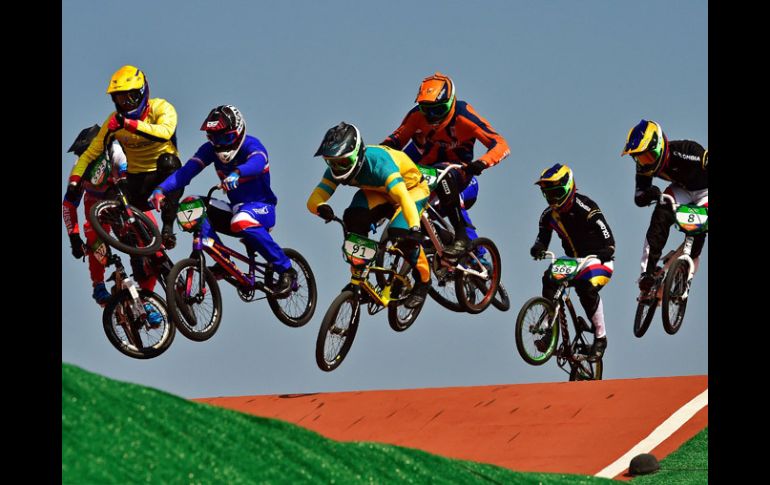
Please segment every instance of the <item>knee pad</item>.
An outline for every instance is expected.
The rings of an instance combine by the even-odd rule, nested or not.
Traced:
[[[164,153],[159,156],[157,162],[157,169],[159,173],[164,174],[170,175],[177,170],[182,166],[180,159],[176,155],[169,153]]]
[[[369,231],[369,227],[372,221],[370,221],[370,210],[363,207],[348,207],[343,214],[343,220],[349,231],[362,235],[367,235]]]

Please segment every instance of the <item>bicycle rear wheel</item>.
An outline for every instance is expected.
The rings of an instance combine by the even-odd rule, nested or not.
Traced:
[[[603,359],[600,359],[595,362],[590,362],[587,360],[580,361],[573,365],[569,377],[569,381],[601,380],[603,372]]]
[[[492,302],[497,292],[501,274],[501,259],[498,250],[493,242],[487,238],[480,237],[471,241],[467,252],[459,258],[458,265],[476,273],[486,273],[485,277],[463,271],[459,269],[455,269],[455,285],[458,301],[467,312],[473,314],[479,313],[486,309]],[[479,257],[476,252],[482,247],[487,253]]]
[[[499,283],[497,292],[494,297],[492,301],[492,305],[499,310],[504,312],[510,310],[510,301],[509,296],[501,281]]]
[[[204,267],[204,274],[202,279],[200,272],[201,264],[199,260],[194,258],[187,258],[176,263],[169,273],[166,285],[166,297],[168,301],[169,312],[180,332],[189,339],[195,341],[205,341],[212,337],[218,329],[221,322],[222,312],[222,303],[220,289],[215,277],[208,269]]]
[[[148,290],[139,290],[139,302],[142,307],[150,306],[164,318],[158,327],[151,327],[146,319],[137,314],[137,310],[134,306],[134,301],[129,290],[125,289],[112,296],[103,311],[103,327],[106,335],[111,344],[123,354],[136,359],[148,359],[156,357],[166,351],[173,341],[175,330],[173,323],[168,315],[166,303],[159,295]]]
[[[678,259],[672,263],[666,275],[664,283],[662,301],[662,316],[664,329],[667,333],[672,335],[678,332],[681,327],[685,313],[688,298],[683,296],[687,289],[689,273],[689,265],[687,261],[682,259]]]
[[[417,307],[413,308],[404,307],[405,299],[401,299],[397,301],[391,301],[388,306],[388,321],[390,326],[394,331],[401,332],[410,327],[414,322],[420,313],[424,305],[425,301]],[[414,287],[416,282],[412,272],[412,267],[409,262],[398,256],[393,259],[391,269],[395,269],[400,265],[398,274],[407,278],[408,282],[406,286],[398,279],[394,278],[390,291],[391,298],[402,298],[407,297]]]
[[[161,248],[161,236],[158,228],[149,217],[135,207],[128,204],[127,208],[132,212],[133,220],[132,222],[121,203],[116,200],[102,200],[93,205],[87,215],[93,229],[101,240],[118,250],[131,255],[142,256],[150,256]]]
[[[541,365],[548,361],[553,355],[557,345],[559,330],[559,326],[555,316],[555,309],[552,302],[542,297],[533,297],[524,304],[517,317],[515,331],[516,345],[519,353],[526,363],[537,366]]]
[[[636,337],[640,338],[645,334],[649,327],[658,305],[658,300],[653,296],[651,299],[641,300],[638,303],[634,323],[633,332]]]
[[[428,292],[432,299],[445,308],[455,312],[465,312],[457,297],[454,271],[441,265],[437,260],[438,256],[434,253],[427,256],[431,267],[431,286]]]
[[[351,347],[355,337],[360,319],[360,303],[357,294],[352,291],[346,290],[339,294],[331,304],[323,318],[317,338],[315,356],[318,367],[323,371],[330,372],[337,368],[345,358]]]
[[[297,272],[297,278],[293,284],[291,291],[287,294],[279,297],[268,295],[267,300],[272,311],[280,321],[290,327],[300,327],[309,322],[315,311],[317,299],[317,288],[313,272],[307,260],[297,251],[290,248],[283,248],[284,253],[290,259],[292,268]]]

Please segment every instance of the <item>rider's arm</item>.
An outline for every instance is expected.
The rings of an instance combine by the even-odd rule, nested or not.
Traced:
[[[125,129],[150,140],[160,142],[165,142],[171,139],[176,132],[177,124],[177,114],[175,108],[170,103],[163,99],[157,98],[150,100],[150,108],[154,115],[152,123],[141,120],[134,120],[130,123],[126,122]]]
[[[604,261],[611,260],[615,250],[615,241],[611,230],[602,212],[597,206],[590,210],[586,218],[588,223],[596,226],[598,230],[597,234],[600,234],[603,239],[604,254],[596,254]]]
[[[101,128],[88,147],[81,155],[76,162],[70,174],[69,179],[70,183],[78,183],[85,172],[89,164],[98,158],[104,152],[104,140],[107,130],[108,121],[112,117],[112,113],[103,124]]]
[[[256,176],[269,171],[269,164],[266,153],[262,150],[256,149],[248,155],[246,162],[237,166],[234,170],[239,173],[241,177],[245,177]]]
[[[317,215],[317,207],[322,204],[328,201],[336,189],[337,185],[334,181],[329,169],[327,169],[321,181],[314,189],[307,201],[307,207],[310,212]]]
[[[489,167],[494,166],[510,154],[509,147],[505,139],[492,128],[488,121],[476,113],[470,104],[457,101],[458,129],[470,130],[473,138],[478,139],[489,151],[476,159],[483,161]],[[458,135],[464,139],[466,136]]]
[[[203,169],[211,163],[211,158],[205,156],[206,150],[211,151],[207,143],[200,147],[194,156],[189,160],[180,168],[166,178],[159,186],[164,193],[170,192],[187,186],[193,178],[199,174]]]
[[[407,114],[402,121],[401,125],[389,136],[382,142],[380,144],[394,149],[401,150],[410,140],[415,131],[417,124],[417,120],[415,112],[419,112],[419,108],[415,105]]]
[[[415,202],[409,194],[406,184],[401,176],[399,172],[391,174],[387,179],[386,184],[389,194],[401,208],[407,223],[408,227],[419,227],[420,223],[419,214]]]
[[[77,213],[77,208],[79,205],[83,195],[82,187],[78,184],[70,188],[69,186],[65,194],[62,205],[62,216],[68,235],[79,234],[79,229]]]
[[[538,234],[536,238],[535,243],[540,245],[546,249],[548,248],[552,235],[552,228],[550,223],[551,215],[551,209],[549,208],[544,210],[540,217],[539,222]]]

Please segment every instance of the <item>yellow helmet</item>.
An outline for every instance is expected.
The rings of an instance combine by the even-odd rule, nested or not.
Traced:
[[[147,108],[149,97],[149,88],[144,73],[136,67],[130,65],[126,65],[117,70],[111,78],[106,92],[111,95],[117,111],[130,119],[137,119],[141,118]]]
[[[653,175],[660,166],[665,157],[667,148],[667,139],[660,125],[655,122],[642,119],[638,124],[629,130],[621,156],[628,154],[636,161],[637,171],[640,175]]]

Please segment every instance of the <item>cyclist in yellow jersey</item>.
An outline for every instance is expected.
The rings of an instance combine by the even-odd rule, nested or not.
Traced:
[[[123,189],[130,203],[144,212],[155,221],[148,199],[154,188],[181,166],[176,141],[177,114],[173,105],[164,99],[156,98],[150,99],[149,85],[144,73],[134,66],[126,65],[117,70],[111,77],[106,91],[111,97],[116,109],[108,117],[88,147],[78,159],[70,173],[67,192],[77,194],[80,189],[82,176],[89,165],[103,154],[104,144],[109,133],[121,144],[127,160],[127,174]],[[167,198],[161,216],[163,222],[161,232],[164,245],[167,249],[173,248],[176,243],[173,227],[179,200],[183,193],[182,189],[166,194]],[[157,279],[146,258],[132,257],[131,262],[135,278],[142,288],[153,290]]]
[[[311,212],[328,221],[334,217],[334,212],[327,202],[340,183],[359,188],[350,205],[344,212],[343,219],[347,227],[351,232],[366,236],[371,224],[383,218],[391,219],[388,228],[389,235],[403,237],[400,245],[405,254],[409,256],[412,264],[418,274],[416,285],[404,305],[408,308],[418,307],[424,300],[430,285],[430,270],[424,251],[418,242],[420,238],[420,215],[427,205],[430,193],[427,183],[413,161],[403,152],[383,146],[364,144],[359,131],[354,125],[343,122],[328,130],[315,156],[322,156],[328,166],[321,181],[310,195],[306,205]]]
[[[116,109],[107,119],[85,152],[80,156],[72,170],[69,179],[69,187],[77,188],[85,170],[90,163],[102,155],[106,136],[111,133],[122,147],[127,159],[127,176],[125,190],[130,203],[148,213],[152,218],[151,207],[147,201],[153,189],[168,176],[181,166],[176,141],[177,113],[172,104],[163,99],[149,97],[149,85],[143,72],[134,66],[125,65],[112,75],[106,93],[110,94]],[[179,190],[168,194],[161,218],[163,222],[162,234],[165,247],[169,249],[175,247],[175,237],[173,233],[173,224],[178,203],[183,191]]]

